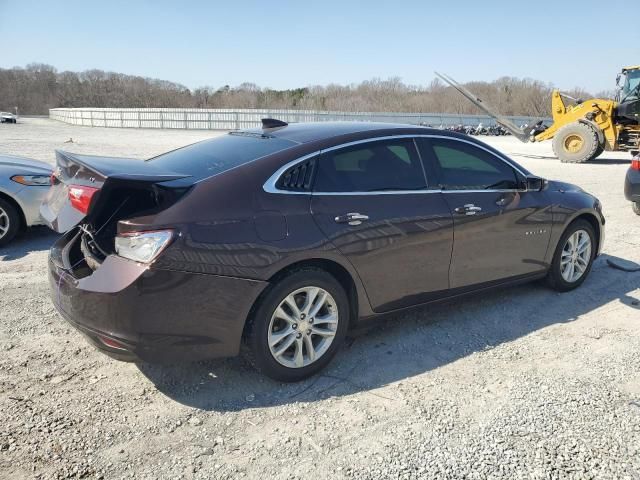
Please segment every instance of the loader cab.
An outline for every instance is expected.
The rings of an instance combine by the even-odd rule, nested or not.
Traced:
[[[620,102],[624,102],[631,99],[636,100],[640,98],[640,66],[636,66],[632,67],[623,68],[620,74],[619,73],[616,80],[617,86],[616,101]]]

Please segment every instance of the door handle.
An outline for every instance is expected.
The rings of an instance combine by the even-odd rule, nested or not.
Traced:
[[[369,218],[368,216],[355,212],[351,213],[348,213],[340,216],[336,216],[334,220],[337,223],[347,223],[350,225],[355,226],[360,225],[363,221],[367,221]]]
[[[464,206],[455,208],[454,212],[458,214],[463,214],[469,216],[475,215],[479,212],[482,211],[482,208],[474,205],[475,204],[465,204]]]

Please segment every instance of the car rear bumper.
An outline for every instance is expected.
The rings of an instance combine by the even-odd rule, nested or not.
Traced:
[[[81,279],[69,266],[65,248],[72,240],[74,232],[68,232],[52,247],[49,259],[49,276],[52,299],[60,314],[103,352],[119,360],[158,363],[171,363],[237,355],[242,333],[249,309],[267,283],[247,279],[156,269],[115,256],[109,256],[94,273]]]
[[[626,199],[633,202],[640,202],[640,170],[636,170],[629,168],[626,175],[625,182],[624,191]]]

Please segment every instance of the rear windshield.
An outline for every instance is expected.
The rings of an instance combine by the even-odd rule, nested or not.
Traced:
[[[231,133],[216,138],[187,146],[147,160],[155,166],[167,171],[186,174],[196,177],[203,178],[214,175],[244,164],[261,157],[292,147],[295,143],[284,139],[257,135],[250,135]]]

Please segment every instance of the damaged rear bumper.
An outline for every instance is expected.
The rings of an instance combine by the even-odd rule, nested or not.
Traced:
[[[231,277],[158,269],[113,255],[108,256],[99,268],[89,275],[83,276],[74,271],[68,257],[69,245],[78,239],[72,230],[62,237],[51,249],[49,259],[49,276],[52,299],[60,314],[103,352],[119,360],[158,363],[170,363],[231,356],[238,354],[243,328],[251,305],[266,286],[266,282]]]

